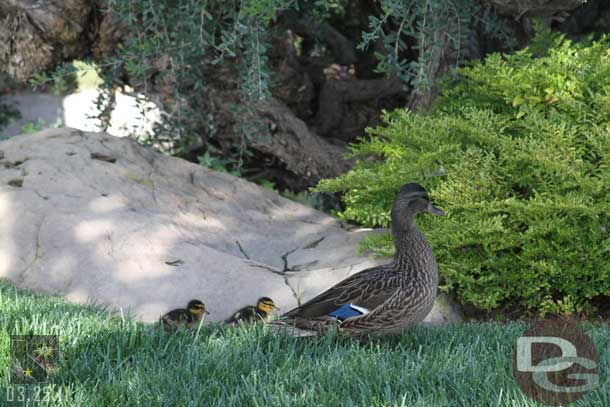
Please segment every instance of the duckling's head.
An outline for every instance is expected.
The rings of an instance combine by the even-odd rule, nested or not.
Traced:
[[[187,307],[188,311],[192,314],[196,315],[209,314],[209,313],[206,309],[205,305],[202,301],[198,300],[192,300],[188,303]]]
[[[257,309],[267,314],[271,312],[275,309],[278,309],[275,305],[272,299],[268,297],[261,297],[257,302]]]
[[[420,185],[416,183],[408,183],[401,187],[396,196],[392,211],[393,213],[409,215],[412,216],[419,212],[429,212],[441,216],[445,215],[444,211],[434,206],[429,199],[427,191]]]

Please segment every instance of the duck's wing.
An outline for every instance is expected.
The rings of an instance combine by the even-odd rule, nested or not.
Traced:
[[[246,321],[252,319],[255,314],[255,307],[251,306],[247,306],[243,308],[242,308],[233,314],[233,316],[225,321],[226,323],[231,324],[237,324],[240,320],[244,320]]]
[[[164,326],[167,329],[175,328],[181,324],[189,322],[190,316],[187,310],[183,309],[176,309],[167,313],[160,318],[160,321]]]
[[[357,336],[364,332],[389,333],[397,333],[408,324],[410,324],[410,319],[408,314],[411,306],[413,306],[413,302],[409,301],[401,292],[396,292],[380,305],[369,313],[362,315],[349,318],[343,321],[340,326],[341,331],[352,336]]]
[[[401,275],[394,272],[392,265],[383,265],[364,270],[347,278],[304,304],[282,315],[280,319],[303,318],[313,318],[325,316],[346,304],[354,304],[372,310],[382,304],[400,288]]]
[[[241,308],[240,310],[236,311],[231,317],[225,320],[225,323],[230,324],[236,324],[239,320],[241,318],[242,310]]]

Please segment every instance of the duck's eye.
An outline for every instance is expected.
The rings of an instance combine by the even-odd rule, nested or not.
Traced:
[[[270,310],[275,308],[275,307],[274,303],[267,302],[263,302],[260,304],[260,308]]]

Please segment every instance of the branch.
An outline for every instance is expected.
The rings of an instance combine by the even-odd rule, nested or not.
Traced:
[[[315,38],[328,44],[328,45],[336,59],[336,62],[341,65],[346,65],[355,64],[357,60],[355,49],[355,44],[335,28],[327,22],[318,20],[310,16],[303,16],[295,25],[295,32],[300,35]]]
[[[570,11],[584,4],[587,0],[530,0],[526,2],[518,0],[484,0],[495,8],[499,14],[510,15],[517,19],[525,15],[529,16],[552,17],[560,13]]]
[[[303,121],[295,116],[290,109],[280,102],[273,100],[260,102],[257,106],[258,112],[273,130],[270,137],[265,140],[253,140],[251,146],[261,152],[275,156],[283,162],[288,170],[302,177],[313,185],[323,178],[336,177],[349,169],[351,163],[343,157],[347,150],[343,147],[332,144],[312,132]]]
[[[396,77],[389,79],[351,80],[329,80],[325,82],[321,90],[319,98],[319,107],[317,115],[315,119],[318,132],[322,136],[326,135],[332,130],[338,126],[343,115],[343,108],[345,103],[352,102],[362,102],[374,99],[384,98],[398,94],[404,91],[403,83]]]

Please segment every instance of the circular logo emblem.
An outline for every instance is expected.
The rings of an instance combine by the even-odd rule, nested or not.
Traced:
[[[515,350],[513,354],[513,371],[517,382],[523,392],[531,398],[543,404],[551,406],[562,406],[576,401],[584,396],[588,392],[598,387],[599,383],[598,369],[599,359],[595,346],[587,334],[574,323],[565,321],[544,321],[537,324],[518,338]]]

